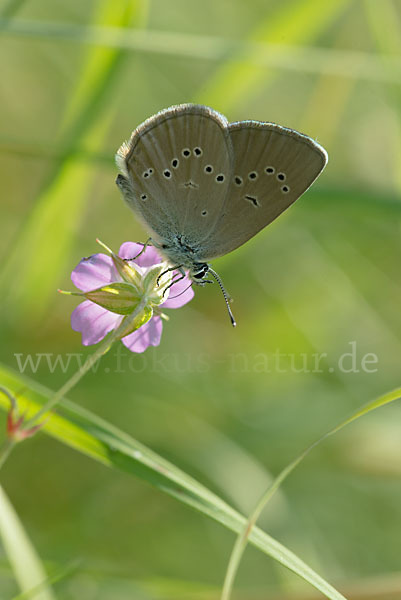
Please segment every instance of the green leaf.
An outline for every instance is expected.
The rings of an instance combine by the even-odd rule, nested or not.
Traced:
[[[4,548],[21,591],[28,592],[34,588],[37,588],[34,594],[28,596],[34,600],[55,600],[55,596],[47,582],[47,576],[39,558],[14,508],[3,490],[0,486],[0,533]]]
[[[215,520],[236,533],[242,530],[246,521],[245,517],[193,478],[127,434],[93,414],[67,400],[62,400],[59,405],[57,414],[51,414],[44,424],[43,431],[56,439],[103,464],[139,477],[191,507]],[[344,600],[343,596],[292,552],[273,538],[258,528],[253,528],[249,542],[307,581],[332,600]],[[24,390],[18,398],[19,409],[31,417],[52,394],[49,390],[15,372],[7,367],[0,365],[0,383],[11,391]],[[0,393],[0,407],[8,411],[9,400]]]

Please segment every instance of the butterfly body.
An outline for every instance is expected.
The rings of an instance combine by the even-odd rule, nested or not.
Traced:
[[[159,234],[152,230],[148,227],[152,235],[150,241],[168,261],[172,265],[180,269],[185,269],[189,272],[192,279],[197,283],[207,274],[208,266],[202,258],[206,250],[198,242],[183,234],[168,227],[164,231],[159,229]],[[132,193],[131,189],[127,186],[127,180],[119,173],[116,181],[126,199]],[[199,276],[202,272],[202,277]]]

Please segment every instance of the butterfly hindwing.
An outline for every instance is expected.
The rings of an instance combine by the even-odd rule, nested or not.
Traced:
[[[234,152],[233,174],[224,207],[221,215],[208,240],[206,260],[226,254],[244,243],[276,218],[308,189],[327,163],[327,155],[324,149],[310,138],[294,131],[274,124],[245,121],[228,125]]]

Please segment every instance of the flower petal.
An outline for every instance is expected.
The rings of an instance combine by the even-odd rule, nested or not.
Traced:
[[[110,312],[88,300],[86,300],[76,307],[71,316],[71,323],[72,329],[82,333],[82,344],[87,345],[96,344],[105,337],[107,333],[116,328],[120,323],[123,317],[120,315]]]
[[[139,257],[135,259],[134,263],[142,267],[149,267],[155,264],[162,262],[162,258],[157,251],[154,246],[147,246],[143,252]],[[143,244],[136,243],[130,242],[126,242],[121,245],[118,255],[122,258],[127,259],[132,259],[136,256],[141,252],[143,248]]]
[[[178,308],[184,305],[190,301],[194,297],[194,293],[191,281],[187,275],[182,279],[176,282],[178,283],[173,284],[169,290],[169,295],[167,299],[163,304],[163,308]]]
[[[71,279],[75,286],[85,292],[90,291],[109,283],[122,281],[122,279],[115,268],[111,257],[101,253],[82,259],[72,272]]]
[[[162,319],[159,317],[152,317],[149,321],[142,326],[136,331],[127,336],[122,339],[123,343],[130,351],[140,353],[145,351],[149,345],[158,346],[160,343],[162,328]]]

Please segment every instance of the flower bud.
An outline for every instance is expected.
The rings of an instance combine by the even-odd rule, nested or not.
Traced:
[[[117,255],[111,252],[111,257],[116,268],[118,272],[124,281],[134,286],[139,292],[141,281],[141,275],[137,271],[128,261],[121,258]]]
[[[167,263],[163,262],[151,267],[146,274],[143,280],[143,285],[144,291],[148,298],[151,304],[158,305],[163,303],[167,299],[168,295],[166,292],[172,280],[172,271],[169,271]]]

